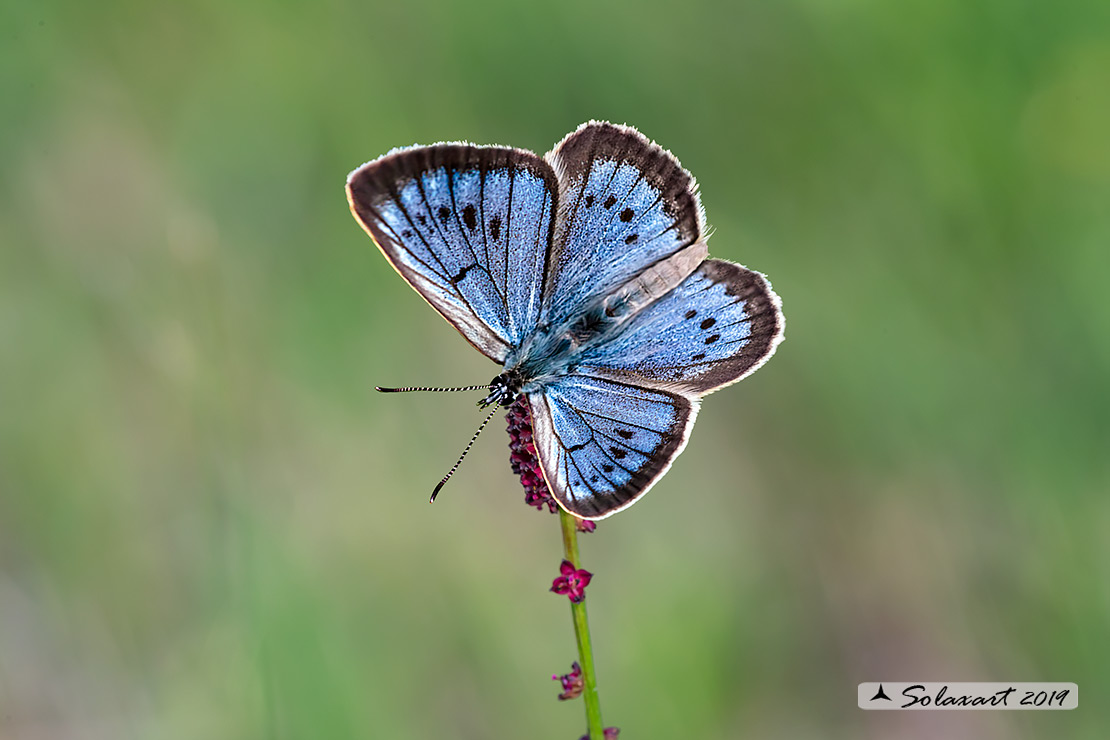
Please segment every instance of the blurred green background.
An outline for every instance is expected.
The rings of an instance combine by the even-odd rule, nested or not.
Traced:
[[[785,301],[787,340],[771,363],[750,379],[707,400],[690,447],[651,495],[583,540],[604,717],[628,738],[1105,738],[1110,719],[1110,137],[1110,6],[1103,0],[1044,3],[1002,0],[559,3],[474,2],[26,2],[0,8],[0,738],[75,738],[576,738],[585,730],[582,705],[557,703],[555,681],[576,656],[566,601],[546,592],[561,555],[557,519],[528,509],[509,470],[504,432],[492,426],[434,507],[426,497],[481,419],[470,396],[377,396],[374,384],[482,384],[498,372],[409,290],[350,217],[342,188],[348,171],[396,146],[455,138],[544,150],[587,118],[629,122],[676,153],[700,181],[716,254],[766,272]],[[1074,712],[878,713],[855,708],[856,683],[878,680],[1077,681],[1083,698]]]

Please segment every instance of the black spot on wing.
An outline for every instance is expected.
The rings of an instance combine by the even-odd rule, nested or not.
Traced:
[[[451,215],[451,210],[445,206],[440,206],[437,213],[439,218],[441,222],[446,223],[449,219]]]
[[[626,451],[618,447],[614,446],[610,446],[609,450],[615,459],[620,460],[624,459],[627,455]]]
[[[608,209],[617,203],[617,199],[614,195],[610,194],[604,202],[603,205],[604,208]]]
[[[638,239],[638,234],[633,233],[625,238],[625,244],[631,244],[635,243]]]
[[[592,207],[594,201],[594,197],[591,193],[591,195],[586,195],[584,203],[587,208]]]
[[[704,343],[707,345],[714,343],[720,339],[720,334],[715,334],[706,338]]]
[[[469,231],[474,232],[477,227],[477,218],[475,206],[473,204],[469,204],[464,207],[462,215],[464,223]]]
[[[478,266],[477,263],[473,263],[464,267],[456,274],[450,277],[449,280],[452,285],[456,285],[463,280],[470,270]]]
[[[619,216],[621,221],[626,222],[631,221],[635,214],[631,208],[626,208],[620,212]]]
[[[716,319],[712,318],[707,318],[701,322],[700,327],[703,329],[708,329],[712,327],[716,323]]]
[[[497,216],[493,216],[490,220],[489,225],[490,231],[490,235],[494,241],[499,240],[501,231],[501,219]]]
[[[688,310],[684,316],[684,318],[688,320],[694,318],[697,314],[696,310],[690,309],[692,310]]]
[[[617,430],[618,435],[627,440],[630,440],[634,435],[633,431],[622,429]]]

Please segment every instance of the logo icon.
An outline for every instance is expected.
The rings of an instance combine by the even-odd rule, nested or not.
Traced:
[[[885,692],[882,684],[880,682],[878,690],[875,695],[871,697],[871,701],[882,699],[888,701],[893,701]]]

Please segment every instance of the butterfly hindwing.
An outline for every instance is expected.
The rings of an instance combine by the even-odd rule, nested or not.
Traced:
[[[545,294],[544,319],[556,325],[586,309],[592,301],[608,294],[638,274],[700,240],[703,233],[703,215],[694,180],[672,155],[630,127],[592,121],[566,137],[547,157],[558,176],[560,185],[559,208]]]
[[[501,147],[484,147],[459,144],[399,149],[350,173],[347,189],[351,210],[396,270],[482,353],[499,362],[535,328],[539,313],[557,198],[557,185],[551,166],[531,152]]]
[[[563,508],[579,517],[591,519],[604,518],[630,505],[648,490],[666,471],[685,445],[698,410],[698,401],[675,393],[597,378],[569,374],[528,396],[537,453],[550,490]]]
[[[626,382],[635,382],[688,395],[699,396],[741,379],[755,370],[772,355],[783,336],[784,321],[779,298],[761,274],[727,261],[713,259],[706,261],[677,287],[630,319],[614,338],[586,351],[580,361],[578,372]]]

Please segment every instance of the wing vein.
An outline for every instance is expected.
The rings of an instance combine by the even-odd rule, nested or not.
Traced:
[[[436,221],[436,215],[433,211],[430,203],[427,198],[421,178],[415,178],[414,181],[426,208],[427,214],[427,218],[432,224],[435,231],[439,236],[444,245],[449,248],[451,242],[447,239],[439,225]],[[454,286],[455,292],[464,303],[470,308],[472,313],[476,313],[469,302],[458,288]],[[421,233],[421,238],[429,248],[429,252],[434,256],[435,252],[426,241]],[[449,277],[451,273],[442,265],[437,256],[436,261],[445,269],[445,276]],[[404,208],[398,199],[398,204],[404,213]]]
[[[474,249],[459,217],[459,211],[455,194],[455,175],[457,171],[455,168],[449,169],[445,168],[447,176],[448,192],[452,206],[452,214],[457,227],[470,254],[474,263],[485,268],[488,275],[488,262],[484,265],[480,262],[477,254]]]
[[[513,208],[513,198],[515,187],[516,173],[514,168],[510,168],[508,173],[509,181],[509,193],[505,227],[502,233],[505,245],[504,278],[504,284],[508,292],[509,280],[509,247],[511,243],[511,223]]]
[[[661,434],[659,430],[654,429],[647,427],[622,419],[618,419],[587,411],[581,411],[581,413],[590,416],[637,428],[649,432],[657,434]]]
[[[405,246],[403,238],[399,237],[391,225],[383,219],[377,209],[369,205],[364,206],[374,215],[378,222],[387,226],[394,236],[394,244],[401,249],[415,261],[424,266],[438,277],[448,280],[449,272],[438,258],[424,237],[399,199],[393,199],[399,210],[411,227],[413,232],[421,241],[439,269],[438,270],[410,249]],[[453,286],[449,289],[443,287],[448,292],[458,294],[457,289]]]

